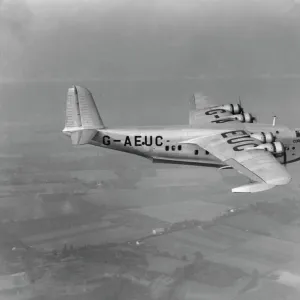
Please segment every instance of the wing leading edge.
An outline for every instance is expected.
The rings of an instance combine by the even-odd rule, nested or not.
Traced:
[[[260,142],[250,137],[250,135],[241,135],[247,132],[243,131],[236,131],[213,134],[208,136],[196,138],[180,142],[184,144],[194,144],[206,150],[226,164],[237,170],[240,173],[249,178],[253,183],[232,189],[232,192],[248,192],[252,193],[270,189],[276,186],[288,184],[291,180],[291,177],[283,165],[281,165],[271,153],[267,151],[259,149],[253,149],[253,146],[261,144]],[[244,139],[244,143],[237,146],[237,144],[232,142],[232,141],[238,139]]]

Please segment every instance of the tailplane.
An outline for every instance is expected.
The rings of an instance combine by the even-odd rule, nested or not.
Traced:
[[[86,88],[79,86],[74,86],[68,89],[68,94],[66,103],[66,107],[65,126],[62,132],[71,138],[73,145],[79,145],[88,144],[98,131],[98,129],[101,129],[105,127],[99,113],[92,95],[90,91]]]

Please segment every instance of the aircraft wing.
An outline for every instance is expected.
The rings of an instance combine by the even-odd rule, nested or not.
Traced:
[[[206,123],[215,123],[217,124],[225,122],[221,119],[232,116],[234,115],[232,113],[223,109],[217,104],[213,104],[209,98],[200,93],[195,93],[192,97],[189,102],[190,106],[189,113],[189,125],[200,125]],[[235,120],[231,120],[231,122],[240,122]]]
[[[199,137],[181,142],[184,144],[194,144],[207,151],[222,161],[250,179],[253,183],[232,189],[232,192],[248,192],[252,193],[267,190],[278,185],[285,185],[291,181],[291,177],[284,166],[280,164],[270,152],[260,149],[254,149],[260,142],[248,136],[242,145],[239,146],[235,143],[230,142],[227,136],[231,136],[231,141],[237,138],[239,132],[245,133],[245,131],[234,131],[232,132],[224,132],[202,137]]]

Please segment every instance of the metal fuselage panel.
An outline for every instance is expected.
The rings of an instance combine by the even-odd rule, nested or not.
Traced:
[[[282,142],[287,149],[286,154],[276,158],[281,163],[289,163],[300,159],[300,140],[297,142],[295,131],[283,126],[274,126],[266,124],[236,124],[231,126],[205,127],[198,128],[189,126],[175,126],[161,127],[157,126],[151,127],[119,128],[108,128],[100,129],[90,144],[101,147],[138,155],[153,160],[153,162],[164,163],[189,164],[213,167],[224,166],[224,163],[203,149],[191,144],[179,144],[179,143],[193,138],[235,130],[244,129],[252,133],[261,132],[272,132],[277,136],[277,140]]]

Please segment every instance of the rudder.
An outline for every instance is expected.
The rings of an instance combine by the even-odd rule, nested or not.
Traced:
[[[77,94],[79,106],[81,118],[82,127],[86,128],[87,129],[99,129],[104,128],[104,124],[101,118],[94,100],[91,92],[86,88],[79,86],[74,86],[75,94],[77,91]]]

